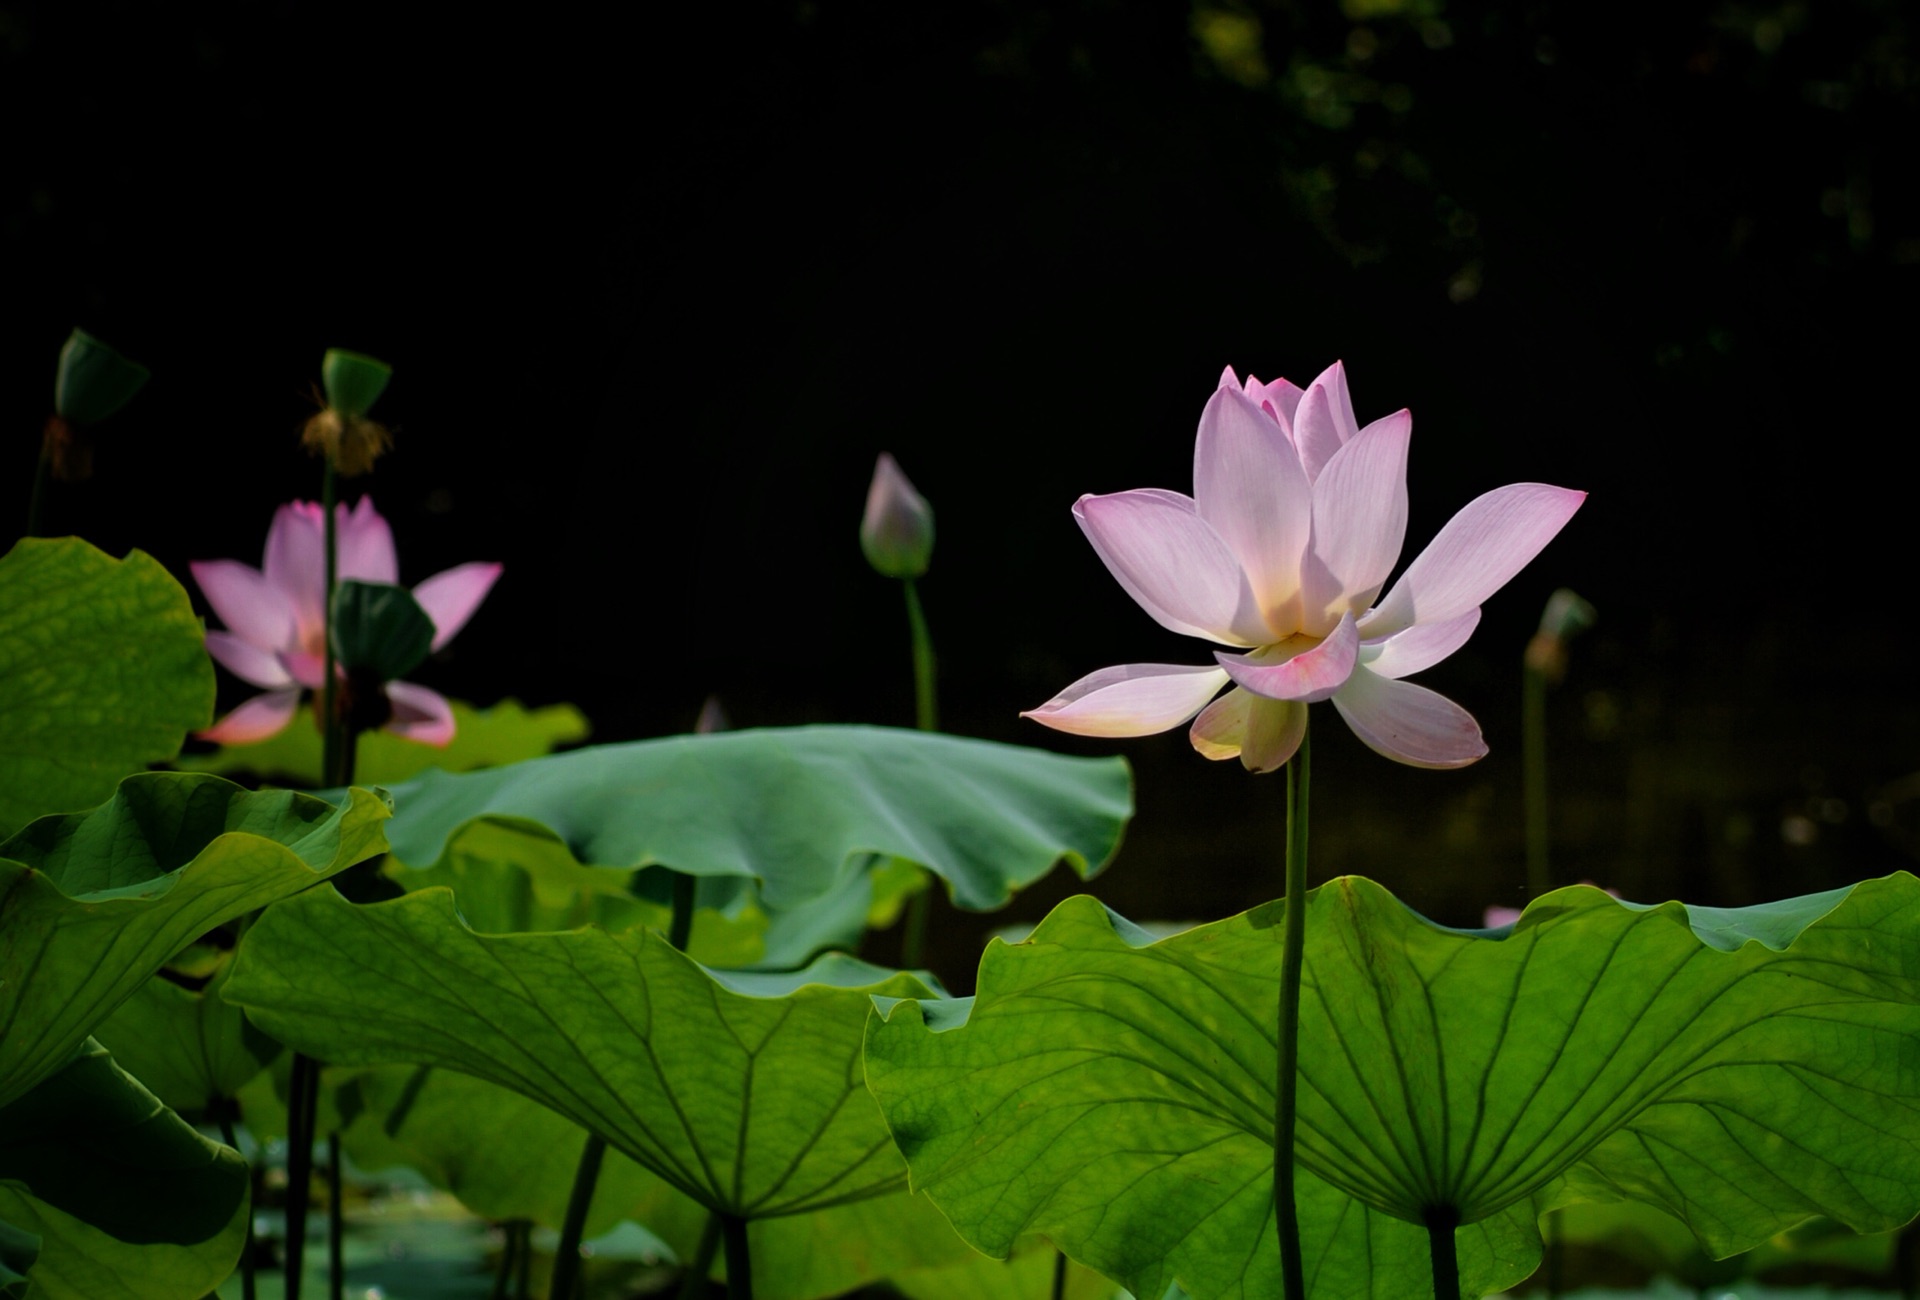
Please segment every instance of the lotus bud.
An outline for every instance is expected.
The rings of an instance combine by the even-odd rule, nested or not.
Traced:
[[[86,479],[91,473],[91,444],[86,431],[123,408],[151,376],[147,368],[129,359],[80,328],[73,329],[61,350],[56,371],[54,412],[43,432],[43,452],[54,479],[71,482]]]
[[[883,576],[913,580],[927,572],[934,541],[934,523],[932,507],[915,489],[890,455],[883,452],[878,458],[869,491],[860,530],[861,546],[871,566]]]
[[[322,375],[326,405],[307,421],[302,433],[302,443],[314,452],[328,456],[339,474],[350,478],[368,472],[378,457],[391,447],[391,435],[385,427],[367,418],[366,413],[384,390],[391,377],[392,367],[377,359],[340,349],[330,349],[323,358]]]

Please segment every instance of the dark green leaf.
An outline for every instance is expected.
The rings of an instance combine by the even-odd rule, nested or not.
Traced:
[[[230,1098],[279,1054],[282,1046],[255,1028],[238,1009],[225,1002],[219,994],[230,970],[231,952],[221,953],[208,984],[192,991],[158,975],[149,979],[97,1029],[94,1036],[113,1053],[118,1063],[172,1109],[194,1117],[218,1100]]]
[[[335,590],[331,626],[338,661],[345,670],[374,676],[382,683],[398,680],[424,660],[431,648],[436,627],[409,591],[399,586],[348,580],[341,582]]]
[[[0,560],[0,837],[11,833],[35,815],[89,807],[109,797],[120,778],[177,754],[186,733],[211,721],[215,678],[188,595],[158,563],[138,550],[118,562],[77,538],[22,540]]]
[[[124,407],[151,376],[147,368],[129,359],[81,329],[74,328],[60,351],[55,384],[55,410],[62,418],[82,426],[96,425]]]
[[[381,851],[386,806],[368,791],[355,790],[345,807],[287,791],[251,793],[218,777],[154,772],[127,778],[111,801],[90,813],[42,818],[0,846],[0,979],[0,1105],[10,1101],[66,1062],[82,1041],[174,954],[200,935],[226,921],[297,892]]]

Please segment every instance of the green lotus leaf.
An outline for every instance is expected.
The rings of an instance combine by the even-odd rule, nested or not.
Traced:
[[[539,829],[567,845],[577,860],[596,866],[661,866],[687,874],[758,879],[767,908],[778,911],[824,896],[886,857],[908,858],[943,876],[961,907],[994,908],[1064,858],[1084,877],[1101,868],[1114,853],[1131,810],[1130,776],[1122,759],[1073,759],[1035,750],[920,732],[868,727],[812,727],[721,732],[582,749],[488,771],[457,774],[430,771],[394,789],[397,814],[388,832],[396,858],[420,868],[438,862],[458,828],[483,818]]]
[[[326,1072],[338,1114],[353,1116],[342,1128],[342,1142],[356,1166],[371,1170],[407,1165],[454,1194],[477,1215],[494,1220],[524,1218],[556,1229],[562,1221],[585,1133],[572,1122],[519,1094],[470,1076],[430,1067],[387,1066]],[[750,1253],[755,1261],[755,1295],[770,1300],[819,1300],[906,1270],[929,1270],[977,1257],[925,1198],[900,1191],[828,1209],[755,1221],[749,1228]],[[589,1238],[608,1232],[625,1219],[644,1225],[682,1260],[691,1258],[709,1212],[618,1152],[607,1152],[584,1231]]]
[[[29,1284],[28,1273],[39,1253],[41,1237],[0,1219],[0,1300],[24,1300]]]
[[[238,1153],[200,1136],[93,1044],[36,1087],[0,1110],[0,1216],[43,1239],[30,1271],[34,1296],[52,1300],[107,1300],[122,1296],[142,1300],[192,1300],[207,1293],[231,1271],[243,1246],[249,1202],[247,1166]]]
[[[889,1284],[908,1300],[1051,1300],[1058,1252],[1039,1238],[1029,1238],[1020,1243],[1006,1259],[998,1259],[970,1250],[964,1256],[947,1263],[896,1273],[888,1277]],[[1083,1265],[1068,1260],[1064,1294],[1067,1300],[1124,1300],[1126,1294],[1118,1284]]]
[[[89,813],[41,818],[0,845],[0,1003],[0,1106],[11,1101],[68,1060],[84,1039],[188,942],[224,922],[303,889],[380,851],[387,808],[375,794],[355,789],[344,807],[285,790],[253,793],[215,776],[148,772],[127,778],[109,802]]]
[[[1647,1201],[1680,1218],[1714,1255],[1730,1254],[1816,1213],[1868,1232],[1904,1223],[1920,1204],[1920,886],[1905,874],[1824,895],[1739,911],[1622,905],[1593,888],[1561,890],[1537,900],[1510,932],[1457,932],[1427,922],[1370,881],[1348,877],[1311,892],[1300,1044],[1301,1216],[1305,1262],[1319,1295],[1422,1294],[1428,1283],[1422,1219],[1429,1205],[1457,1210],[1463,1289],[1469,1295],[1518,1281],[1539,1257],[1535,1210],[1579,1199]],[[1280,902],[1155,943],[1087,898],[1066,901],[1023,944],[988,948],[974,1002],[888,1007],[869,1032],[868,1077],[915,1179],[971,1243],[1001,1255],[1021,1232],[1040,1231],[1142,1295],[1176,1278],[1197,1298],[1273,1293],[1279,1283],[1271,1219],[1272,1011],[1278,983]]]
[[[94,1036],[112,1052],[117,1062],[172,1109],[192,1117],[231,1097],[279,1056],[281,1045],[255,1028],[242,1012],[219,996],[231,968],[232,952],[221,952],[205,985],[192,990],[159,975],[149,978],[98,1027]]]
[[[458,831],[438,865],[425,870],[398,870],[393,877],[409,892],[442,885],[454,891],[461,917],[483,935],[572,929],[591,924],[613,932],[644,925],[665,932],[671,923],[671,906],[633,895],[633,870],[583,866],[563,845],[544,834],[500,823],[475,822]],[[726,911],[701,906],[695,912],[688,948],[694,959],[710,966],[734,968],[754,965],[763,959],[767,916],[749,904],[738,903]]]
[[[0,836],[9,835],[37,815],[90,807],[108,798],[121,777],[177,755],[186,733],[211,721],[215,677],[186,591],[152,558],[137,550],[117,561],[77,538],[22,539],[0,561]]]
[[[252,929],[224,993],[272,1035],[310,1055],[343,1065],[424,1064],[461,1071],[521,1092],[590,1131],[707,1208],[750,1219],[805,1213],[893,1192],[904,1186],[905,1169],[863,1084],[860,1049],[869,993],[932,998],[922,981],[833,953],[796,973],[714,975],[647,929],[482,936],[461,921],[451,893],[434,888],[373,906],[353,907],[331,891],[315,891],[272,908]]]
[[[586,718],[572,705],[561,704],[529,709],[510,698],[484,709],[459,701],[451,701],[457,730],[448,747],[440,748],[405,739],[383,730],[361,734],[356,751],[355,779],[364,785],[391,786],[433,768],[454,772],[505,765],[548,754],[561,745],[579,742],[590,733]],[[321,732],[304,717],[267,739],[253,744],[224,746],[213,752],[181,756],[174,765],[183,770],[273,778],[280,784],[311,788],[323,783]]]

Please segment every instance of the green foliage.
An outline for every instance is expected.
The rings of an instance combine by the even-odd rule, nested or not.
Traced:
[[[210,980],[202,987],[193,991],[158,975],[148,979],[95,1030],[95,1037],[114,1053],[115,1059],[169,1107],[192,1116],[217,1102],[231,1097],[275,1059],[282,1047],[247,1021],[243,1013],[219,996],[231,968],[231,952],[218,953]]]
[[[448,746],[440,749],[378,730],[359,737],[355,776],[362,784],[392,786],[433,767],[452,772],[507,765],[550,753],[554,748],[584,739],[590,731],[585,717],[574,706],[564,704],[528,709],[512,698],[484,709],[459,701],[452,702],[457,734]],[[210,772],[226,775],[249,774],[293,786],[312,788],[322,784],[322,747],[319,729],[300,720],[256,744],[223,746],[214,753],[182,756],[174,764],[183,770]]]
[[[331,631],[340,665],[349,672],[358,671],[377,677],[382,683],[401,679],[428,656],[435,633],[435,625],[409,591],[399,586],[344,579],[335,589],[332,611]]]
[[[343,417],[351,419],[363,417],[384,391],[392,376],[392,366],[366,355],[342,349],[329,349],[322,359],[322,381],[329,407]]]
[[[1299,1161],[1306,1176],[1300,1214],[1311,1286],[1320,1295],[1417,1294],[1426,1282],[1422,1212],[1431,1204],[1458,1208],[1463,1289],[1471,1295],[1519,1280],[1539,1257],[1535,1207],[1584,1199],[1647,1201],[1677,1216],[1713,1254],[1739,1250],[1816,1213],[1869,1232],[1904,1223],[1920,1206],[1920,882],[1904,874],[1829,894],[1744,911],[1625,906],[1590,888],[1564,889],[1536,901],[1509,934],[1453,931],[1427,923],[1371,881],[1346,877],[1311,893],[1302,1012]],[[1021,1232],[1040,1231],[1142,1295],[1176,1278],[1199,1300],[1274,1291],[1278,1261],[1270,1219],[1275,1003],[1281,902],[1155,943],[1086,897],[1066,901],[1020,946],[992,945],[982,962],[976,1001],[890,1008],[869,1032],[868,1076],[915,1178],[975,1246],[1001,1255]]]
[[[61,418],[82,426],[95,425],[123,409],[150,377],[150,371],[81,329],[75,327],[61,349],[56,374],[54,408]]]
[[[1101,868],[1115,851],[1132,806],[1129,772],[1122,759],[1071,759],[1040,751],[919,732],[867,727],[812,727],[693,735],[576,750],[503,769],[454,775],[432,771],[394,789],[396,816],[388,831],[396,858],[419,867],[439,862],[456,830],[481,818],[545,830],[588,865],[667,867],[687,874],[757,878],[767,907],[776,911],[828,895],[885,857],[906,857],[944,877],[960,906],[992,909],[1064,857],[1083,877]]]
[[[425,1067],[391,1066],[329,1072],[339,1113],[351,1117],[342,1139],[354,1164],[372,1170],[407,1164],[453,1193],[476,1214],[494,1220],[526,1218],[556,1229],[562,1220],[584,1134],[573,1122],[518,1094],[471,1076]],[[755,1294],[769,1300],[818,1300],[905,1270],[930,1270],[977,1257],[925,1199],[902,1191],[829,1209],[756,1221],[749,1230],[756,1265]],[[684,1260],[692,1254],[709,1212],[615,1150],[608,1152],[591,1207],[585,1235],[600,1236],[624,1219],[642,1224]]]
[[[449,892],[432,890],[357,909],[329,891],[316,891],[272,909],[252,928],[225,993],[268,1032],[314,1057],[348,1065],[405,1062],[453,1068],[519,1091],[588,1129],[701,1205],[745,1218],[799,1214],[901,1189],[906,1171],[861,1080],[860,1042],[870,993],[929,998],[921,981],[833,954],[796,973],[714,975],[647,930],[479,936],[460,919]]]
[[[358,789],[342,808],[306,795],[280,791],[252,793],[215,776],[151,773],[126,778],[110,802],[88,813],[41,818],[0,846],[0,968],[0,1105],[10,1102],[67,1061],[82,1041],[180,949],[215,926],[300,890],[380,851],[386,808],[377,797]]]
[[[121,777],[177,755],[186,732],[209,723],[214,700],[214,675],[188,595],[156,561],[138,550],[117,561],[76,538],[19,541],[0,561],[0,837],[11,833],[35,815],[88,807],[107,798]]]
[[[33,1089],[0,1109],[0,1216],[43,1238],[29,1274],[36,1300],[190,1300],[205,1294],[233,1268],[243,1243],[249,1204],[247,1168],[237,1153],[198,1135],[93,1044]]]
[[[24,1300],[29,1285],[27,1274],[39,1252],[41,1237],[0,1219],[0,1300]]]

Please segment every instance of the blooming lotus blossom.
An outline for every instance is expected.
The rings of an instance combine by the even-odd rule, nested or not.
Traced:
[[[211,656],[241,679],[265,689],[199,735],[228,745],[259,741],[282,730],[297,712],[303,691],[321,687],[324,670],[325,541],[323,506],[310,502],[293,502],[279,507],[270,529],[260,570],[234,560],[201,561],[189,566],[207,601],[227,630],[208,630],[205,643]],[[391,529],[364,496],[351,511],[343,504],[336,507],[337,579],[397,585],[398,567]],[[502,571],[499,564],[472,562],[438,573],[412,589],[412,595],[434,624],[433,650],[445,645],[469,619]],[[383,686],[392,710],[384,729],[412,740],[443,747],[454,737],[455,724],[449,702],[434,690],[396,680]]]
[[[1250,771],[1273,771],[1290,760],[1305,733],[1308,704],[1329,699],[1359,738],[1385,757],[1419,767],[1450,768],[1472,763],[1487,752],[1476,721],[1456,703],[1402,679],[1441,661],[1465,643],[1480,618],[1480,603],[1516,574],[1566,524],[1586,494],[1541,484],[1514,484],[1486,494],[1462,508],[1380,599],[1379,595],[1400,554],[1407,520],[1406,463],[1412,418],[1405,409],[1359,428],[1338,361],[1303,390],[1283,379],[1266,384],[1225,371],[1198,424],[1193,497],[1155,488],[1081,497],[1073,513],[1102,560],[1127,592],[1163,627],[1245,652],[1214,652],[1214,665],[1132,664],[1106,668],[1081,679],[1026,716],[1058,730],[1099,737],[1158,733],[1193,719],[1190,740],[1209,759],[1239,758]]]

